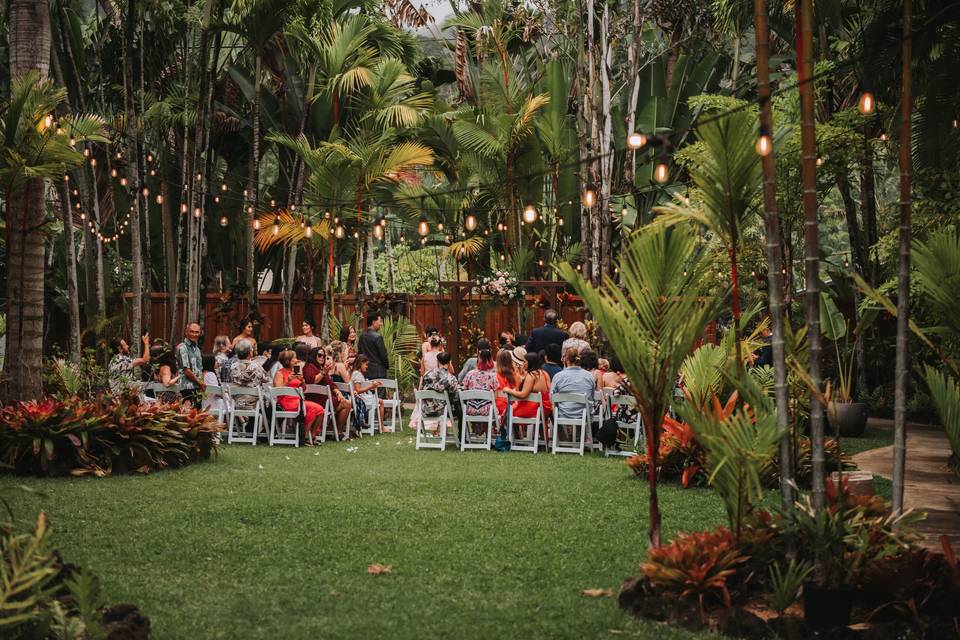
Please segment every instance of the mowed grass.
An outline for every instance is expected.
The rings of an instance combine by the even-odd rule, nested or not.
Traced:
[[[44,480],[2,477],[0,487],[22,520],[44,509],[53,525],[52,541],[68,561],[91,567],[100,576],[111,602],[136,602],[152,618],[154,638],[652,638],[663,639],[707,637],[632,618],[617,607],[615,597],[589,598],[579,594],[583,588],[617,588],[645,556],[647,493],[643,482],[633,477],[621,459],[520,453],[416,451],[407,433],[306,449],[227,446],[216,461],[147,476]],[[666,484],[659,488],[666,540],[676,531],[708,528],[724,521],[722,504],[712,490]],[[369,575],[366,568],[374,562],[393,566],[391,574]],[[20,483],[42,492],[43,496],[14,492]]]

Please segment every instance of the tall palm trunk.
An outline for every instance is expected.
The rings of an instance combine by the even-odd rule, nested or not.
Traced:
[[[42,394],[42,359],[44,308],[44,257],[45,239],[39,228],[45,217],[43,180],[31,179],[18,189],[5,194],[7,202],[7,314],[6,353],[17,355],[6,359],[0,396],[3,401],[35,399]],[[8,7],[10,76],[15,79],[35,69],[42,80],[48,76],[51,47],[50,13],[47,0],[10,0]]]
[[[58,187],[63,227],[66,270],[68,312],[70,329],[69,340],[69,353],[72,360],[77,361],[80,357],[80,322],[77,269],[70,192],[68,183],[64,180],[58,180]]]
[[[780,265],[782,261],[781,236],[777,212],[775,162],[772,152],[761,158],[763,173],[763,192],[768,287],[770,313],[772,328],[772,345],[775,382],[774,386],[778,428],[784,433],[780,446],[781,507],[786,510],[792,509],[795,497],[793,487],[794,482],[792,440],[789,430],[790,410],[784,342],[783,282]],[[765,0],[754,0],[754,18],[756,41],[757,77],[761,128],[772,136],[773,126],[770,99],[769,70],[769,37]]]
[[[295,336],[292,316],[292,296],[295,279],[296,260],[297,252],[297,245],[294,244],[288,247],[284,247],[284,260],[281,285],[282,307],[282,330],[284,336]]]
[[[258,285],[256,267],[256,259],[254,245],[254,230],[252,224],[253,216],[257,216],[259,172],[260,114],[262,54],[258,51],[255,58],[254,79],[254,98],[251,117],[252,123],[252,147],[248,177],[247,196],[244,200],[245,213],[251,207],[253,212],[251,217],[246,222],[246,251],[248,299],[250,314],[254,317],[259,316],[258,305]]]
[[[869,254],[878,240],[877,233],[875,186],[873,152],[870,141],[871,136],[870,125],[866,124],[864,128],[862,166],[861,164],[861,212],[866,235],[866,243],[867,247],[864,266],[868,281],[873,287],[877,287],[877,263]]]
[[[801,144],[805,258],[805,303],[810,360],[809,375],[815,390],[819,390],[821,381],[820,362],[821,342],[819,314],[820,283],[819,278],[819,239],[816,182],[816,152],[814,86],[813,13],[812,0],[802,0],[798,6],[800,43],[798,51],[800,73],[798,78],[801,103]],[[812,495],[815,509],[822,510],[825,506],[825,472],[823,408],[818,399],[818,393],[810,392],[810,431],[812,455]]]
[[[129,198],[131,210],[130,221],[130,234],[132,269],[132,340],[137,340],[142,334],[143,286],[143,273],[144,267],[141,240],[139,182],[137,116],[134,97],[133,68],[133,45],[136,11],[136,0],[130,0],[128,4],[123,39],[123,62],[125,125],[125,170],[131,197]]]
[[[912,108],[911,79],[912,31],[912,9],[911,0],[904,0],[903,13],[902,72],[902,84],[899,163],[900,175],[900,205],[899,262],[896,349],[894,449],[892,511],[896,516],[903,511],[906,448],[906,400],[908,380],[908,323],[909,301],[910,251],[911,196],[911,114]]]

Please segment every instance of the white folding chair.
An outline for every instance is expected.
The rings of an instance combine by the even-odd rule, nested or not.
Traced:
[[[332,429],[335,440],[339,441],[339,434],[336,427],[336,419],[332,399],[332,391],[329,386],[325,385],[309,384],[305,386],[305,396],[317,395],[322,396],[326,399],[321,403],[323,407],[322,426],[319,439],[321,443],[326,441],[327,431],[328,425],[332,425]],[[312,437],[308,432],[307,436],[312,439]]]
[[[625,445],[629,443],[632,435],[633,448],[637,449],[644,436],[643,423],[638,411],[635,420],[629,422],[617,421],[618,429],[618,441],[616,446],[607,448],[605,456],[633,456],[633,451],[622,448],[619,433],[623,432],[627,438],[621,442]],[[615,415],[620,406],[632,409],[636,409],[636,401],[634,397],[629,395],[610,395],[610,402],[611,414]]]
[[[527,451],[537,453],[539,445],[539,436],[541,429],[545,429],[545,418],[542,397],[539,392],[531,392],[525,400],[537,403],[537,409],[534,418],[524,418],[513,415],[512,404],[508,404],[507,417],[507,437],[511,444],[510,451]],[[528,427],[525,438],[519,435],[523,427]]]
[[[228,424],[228,433],[227,440],[228,444],[239,443],[249,443],[255,446],[262,421],[265,425],[263,397],[260,387],[247,387],[230,384],[228,388],[227,396]],[[251,407],[239,407],[235,404],[241,398],[252,398],[256,398],[255,404]],[[242,428],[236,429],[236,420],[241,419]],[[249,430],[245,427],[249,425]]]
[[[354,416],[353,391],[352,392],[353,385],[349,383],[334,382],[335,386],[340,392],[350,403],[350,411],[345,426],[345,439],[349,439],[350,433],[353,428]]]
[[[381,433],[390,432],[396,432],[402,429],[402,403],[399,392],[398,380],[390,379],[378,379],[382,386],[379,388],[385,391],[382,401],[384,405],[384,424],[379,425]],[[387,416],[389,415],[389,430],[387,427]]]
[[[216,385],[208,385],[205,390],[203,396],[203,401],[210,401],[210,407],[209,412],[216,418],[218,422],[224,423],[226,421],[227,405],[226,393],[223,387]]]
[[[415,395],[417,408],[420,418],[417,429],[415,449],[428,448],[446,449],[448,422],[451,414],[449,398],[446,393],[426,390],[416,390]],[[424,414],[423,407],[423,400],[435,400],[443,403],[443,411],[439,417],[429,417]],[[436,423],[437,427],[437,435],[427,434],[427,423]],[[456,434],[452,442],[457,443]]]
[[[363,401],[367,407],[367,423],[362,425],[356,424],[356,414],[352,412],[356,398],[354,385],[351,381],[347,386],[351,403],[351,419],[357,432],[362,436],[365,435],[375,436],[378,422],[378,402],[376,397],[369,399],[361,395]],[[337,383],[339,389],[340,383]]]
[[[553,404],[553,424],[552,453],[577,453],[583,455],[590,423],[591,406],[586,394],[564,393],[557,393],[550,396]],[[570,404],[579,405],[578,417],[562,417],[559,412],[559,403],[566,403],[568,411]],[[571,434],[571,439],[561,438],[561,433],[569,430]]]
[[[301,409],[303,408],[303,397],[299,389],[291,387],[271,387],[269,393],[271,408],[270,427],[268,441],[269,445],[280,444],[290,444],[299,447],[299,436]],[[278,401],[283,397],[297,397],[297,406],[295,410],[283,410]],[[292,419],[294,426],[292,435],[289,430],[289,424]]]
[[[460,450],[473,449],[490,449],[493,439],[494,428],[498,424],[494,395],[494,391],[474,390],[459,391],[459,399],[461,407]],[[487,411],[482,415],[469,415],[467,411],[468,402],[484,402]],[[479,439],[473,434],[471,426],[476,424],[485,425],[485,435]]]
[[[157,381],[154,381],[144,384],[140,391],[140,397],[143,402],[148,403],[156,402],[159,395],[163,393],[169,393],[180,394],[183,389],[183,385],[177,383],[168,387],[161,382]]]

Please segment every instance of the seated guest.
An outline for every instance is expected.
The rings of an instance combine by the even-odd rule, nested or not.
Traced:
[[[278,366],[272,383],[275,388],[281,387],[300,388],[304,386],[302,367],[296,356],[295,351],[287,349],[280,352],[277,360]],[[304,400],[305,432],[310,434],[314,439],[318,437],[324,408],[316,402]],[[277,404],[280,410],[287,412],[299,411],[301,399],[297,396],[282,396],[277,399]],[[310,447],[310,439],[305,443]]]
[[[215,361],[216,372],[219,372],[229,358],[231,351],[231,339],[226,335],[219,335],[214,338],[213,349],[213,354]]]
[[[114,354],[108,366],[109,381],[111,392],[115,395],[119,395],[125,392],[140,376],[134,371],[151,360],[149,334],[145,334],[141,339],[143,348],[141,357],[135,359],[131,358],[129,344],[122,338],[114,338],[110,344],[111,349]]]
[[[253,349],[252,342],[245,340],[241,340],[234,345],[234,351],[237,361],[232,366],[230,372],[231,383],[238,386],[253,388],[261,388],[269,384],[269,380],[263,366],[252,357]],[[250,396],[238,396],[234,401],[237,408],[250,409],[255,406],[256,400]]]
[[[335,414],[337,430],[340,438],[346,437],[346,425],[350,411],[350,401],[338,389],[331,378],[330,373],[333,363],[322,348],[312,348],[309,353],[304,366],[303,374],[305,383],[309,385],[316,385],[327,386],[331,391],[331,403]],[[305,398],[315,402],[325,407],[326,395],[307,393]]]
[[[488,347],[479,350],[476,359],[476,367],[465,374],[460,385],[462,390],[475,390],[496,392],[498,388],[498,380],[494,365],[493,358],[488,341],[484,340]],[[478,400],[471,400],[466,403],[466,414],[475,416],[487,415],[489,402]]]
[[[454,402],[451,398],[451,393],[456,393],[460,387],[458,380],[449,370],[450,354],[446,352],[440,352],[437,356],[438,366],[430,370],[423,376],[422,389],[446,394],[448,398],[448,405],[450,409],[449,417],[453,417]],[[422,402],[422,411],[423,417],[430,418],[440,417],[443,413],[444,405],[441,401],[427,399]]]
[[[585,339],[587,335],[586,325],[582,322],[578,321],[570,324],[570,337],[563,342],[562,347],[562,353],[566,354],[567,350],[572,347],[576,348],[580,351],[584,351],[590,349],[590,345]]]
[[[177,374],[178,364],[173,352],[164,344],[151,348],[151,358],[156,364],[154,381],[161,383],[164,387],[168,389],[157,394],[156,398],[158,402],[169,404],[179,403],[181,399],[179,390],[175,388],[181,380],[181,376]]]
[[[440,366],[438,362],[438,355],[443,351],[442,340],[438,333],[434,331],[421,346],[420,359],[420,374],[421,378],[431,371]]]
[[[214,355],[206,354],[202,356],[203,379],[204,385],[208,388],[211,386],[220,386],[221,382],[216,371],[216,360]],[[224,407],[224,402],[222,398],[218,398],[204,397],[201,403],[201,408],[210,412],[214,412],[221,411]]]
[[[272,355],[271,343],[268,341],[252,342],[251,340],[252,350],[255,346],[255,352],[253,355],[252,360],[262,367]]]
[[[384,406],[382,401],[376,396],[376,391],[382,384],[379,380],[367,381],[366,376],[368,372],[369,362],[366,356],[362,354],[357,354],[354,363],[350,379],[354,395],[354,406],[355,424],[359,430],[367,424],[367,416],[369,405],[375,405],[378,410],[379,424],[383,425],[383,416]]]
[[[595,351],[588,349],[580,352],[580,366],[594,377],[596,388],[602,388],[602,372],[599,368],[599,359]]]
[[[542,369],[546,371],[552,380],[558,372],[564,368],[561,363],[562,353],[560,344],[554,343],[549,343],[543,351],[543,357],[544,363]]]
[[[284,345],[278,342],[274,342],[270,344],[268,351],[270,355],[263,364],[263,368],[267,373],[269,381],[272,381],[280,367],[279,360],[279,356],[285,349]]]
[[[347,383],[350,379],[351,375],[349,367],[348,356],[349,351],[347,344],[341,341],[335,341],[330,344],[330,357],[331,361],[330,376],[332,381],[339,383]]]
[[[534,418],[541,404],[525,399],[532,393],[542,393],[543,417],[544,421],[553,408],[550,399],[550,377],[542,368],[542,363],[538,353],[526,353],[523,362],[519,361],[518,352],[522,349],[518,348],[511,352],[518,372],[519,383],[516,389],[505,389],[504,393],[515,400],[512,407],[512,415],[521,418]],[[544,425],[544,438],[548,437],[546,427]]]
[[[345,356],[345,361],[348,367],[352,367],[354,359],[356,355],[357,333],[355,328],[351,325],[341,327],[338,338],[340,342],[344,344],[346,352]],[[345,383],[349,379],[349,375],[344,380]]]
[[[471,357],[467,359],[458,375],[458,381],[462,383],[468,373],[476,368],[478,360],[479,353],[485,350],[489,352],[491,348],[490,342],[485,338],[480,338],[477,342],[477,355]]]
[[[514,341],[515,337],[513,333],[507,330],[505,330],[500,332],[498,339],[499,343],[499,347],[501,350],[505,349],[512,350],[514,346]]]
[[[498,415],[502,417],[506,415],[506,410],[508,399],[503,390],[516,388],[516,379],[514,365],[512,355],[512,351],[508,349],[502,349],[497,353],[496,360],[497,390],[495,401]]]
[[[306,318],[303,321],[301,326],[302,334],[295,338],[296,342],[301,342],[305,344],[310,348],[316,348],[320,346],[320,341],[319,337],[315,335],[316,324],[312,319]]]
[[[609,370],[603,372],[601,388],[618,388],[627,377],[619,359],[616,355],[609,360]]]
[[[525,344],[527,353],[544,351],[549,344],[555,344],[560,345],[569,337],[567,333],[560,329],[556,325],[559,317],[557,311],[553,309],[547,309],[544,313],[544,326],[534,329]]]
[[[564,362],[565,368],[553,378],[550,390],[551,396],[561,393],[585,394],[591,406],[595,399],[596,381],[593,375],[580,367],[581,354],[576,347],[571,347],[564,352]],[[556,402],[557,412],[560,417],[575,419],[580,417],[582,406],[568,402]]]

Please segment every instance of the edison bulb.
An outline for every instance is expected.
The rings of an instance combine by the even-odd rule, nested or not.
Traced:
[[[758,139],[756,146],[756,152],[761,156],[767,156],[773,151],[772,142],[769,135],[763,134]]]
[[[669,168],[665,161],[660,161],[655,168],[654,174],[654,178],[657,182],[662,183],[668,182],[669,174]]]
[[[858,108],[861,113],[865,115],[871,114],[875,108],[875,99],[872,93],[868,91],[866,91],[861,94],[858,104]]]
[[[639,132],[634,132],[629,135],[627,139],[628,147],[635,150],[641,148],[647,144],[647,137],[643,134]]]
[[[528,202],[525,207],[523,211],[523,221],[528,224],[533,224],[537,220],[538,214],[536,208],[532,202]]]

